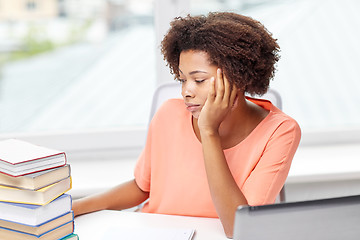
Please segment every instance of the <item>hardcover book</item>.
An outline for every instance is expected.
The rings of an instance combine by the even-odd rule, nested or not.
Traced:
[[[35,190],[42,188],[57,182],[66,178],[71,175],[71,169],[69,163],[67,165],[55,168],[34,173],[16,177],[13,177],[3,173],[0,173],[0,185],[18,188],[22,189]]]
[[[24,203],[29,204],[44,205],[48,203],[62,194],[71,189],[71,177],[67,177],[67,178],[62,180],[58,182],[35,191],[3,186],[0,186],[0,201],[9,202]]]
[[[71,222],[61,225],[51,230],[40,235],[38,235],[30,234],[13,230],[10,229],[0,228],[0,239],[3,240],[55,240],[60,239],[74,232],[74,223],[72,220]]]
[[[2,220],[14,222],[21,224],[27,225],[36,226],[40,225],[50,220],[67,213],[72,210],[72,200],[71,195],[63,194],[46,205],[20,204],[22,203],[0,202],[0,219]]]
[[[21,140],[15,139],[9,139],[7,140],[0,141],[0,171],[11,176],[21,176],[27,174],[45,170],[65,165],[66,163],[66,157],[65,152],[56,150],[33,144]]]
[[[74,216],[72,211],[65,214],[58,216],[55,218],[43,223],[39,225],[27,225],[20,223],[10,221],[0,220],[0,226],[1,228],[14,230],[20,232],[36,235],[41,235],[59,226],[72,221],[74,220]]]

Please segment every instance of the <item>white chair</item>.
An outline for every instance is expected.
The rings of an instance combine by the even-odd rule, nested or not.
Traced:
[[[248,95],[251,97],[257,98],[264,99],[271,101],[273,105],[274,105],[281,110],[282,110],[282,99],[280,93],[275,90],[271,88],[269,88],[267,92],[263,95],[259,96],[259,95],[252,96]]]
[[[181,93],[181,84],[176,82],[170,82],[172,83],[167,83],[163,84],[158,87],[157,88],[154,93],[150,112],[150,116],[149,123],[157,110],[162,104],[162,103],[168,99],[173,98],[182,98]],[[254,96],[252,97],[264,99],[271,101],[275,106],[281,110],[282,108],[282,102],[281,95],[275,90],[270,88],[264,95],[260,96]],[[277,198],[276,202],[285,202],[285,187],[284,185]]]
[[[150,112],[150,121],[158,109],[162,104],[162,103],[171,98],[182,98],[181,93],[181,84],[176,82],[171,82],[169,83],[165,83],[157,87],[157,88],[154,93]]]

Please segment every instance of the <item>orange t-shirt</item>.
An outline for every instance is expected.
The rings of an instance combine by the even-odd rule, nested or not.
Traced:
[[[201,142],[197,139],[192,126],[192,114],[186,110],[183,99],[171,99],[164,103],[152,119],[149,129],[145,147],[137,162],[134,173],[136,182],[143,191],[150,192],[149,200],[143,207],[142,212],[205,217],[218,217],[210,195],[204,163]],[[285,114],[266,100],[247,98],[252,102],[270,111],[266,118],[250,133],[248,137],[234,147],[224,150],[225,157],[234,179],[246,198],[249,205],[260,205],[274,203],[287,177],[293,157],[300,141],[301,131],[296,121]]]

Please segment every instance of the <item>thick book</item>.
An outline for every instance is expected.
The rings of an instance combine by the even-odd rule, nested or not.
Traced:
[[[36,226],[40,225],[48,221],[71,211],[72,207],[72,200],[71,195],[63,194],[49,203],[45,205],[37,205],[16,203],[6,202],[0,202],[0,219],[2,220],[14,222],[21,224],[27,225]]]
[[[41,235],[57,227],[58,226],[65,224],[74,220],[74,216],[72,211],[71,211],[67,213],[56,217],[50,220],[39,225],[28,225],[10,221],[0,220],[0,228],[2,228],[30,234],[37,235]]]
[[[60,239],[62,240],[79,240],[79,238],[77,234],[72,233],[72,234],[69,235],[63,238]]]
[[[69,163],[67,165],[55,168],[34,173],[16,177],[13,177],[6,174],[0,172],[0,185],[19,188],[21,189],[36,190],[47,186],[69,177],[71,174],[71,169]]]
[[[51,229],[51,230],[40,235],[38,235],[30,234],[0,227],[0,239],[3,240],[57,240],[69,235],[69,234],[73,233],[74,229],[74,223],[72,220],[71,222],[55,227],[57,228]]]
[[[66,158],[65,152],[56,150],[41,146],[29,143],[21,140],[15,139],[9,139],[0,141],[0,172],[7,174],[11,176],[20,176],[53,168],[65,165],[67,161]]]
[[[71,176],[58,182],[40,189],[36,190],[29,190],[10,187],[0,186],[0,201],[11,202],[31,204],[40,205],[44,205],[48,203],[62,194],[71,189],[72,184],[71,181]]]

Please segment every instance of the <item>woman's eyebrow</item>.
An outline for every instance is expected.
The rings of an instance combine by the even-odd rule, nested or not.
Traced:
[[[195,70],[193,71],[192,71],[188,74],[191,75],[199,73],[208,73],[208,72],[200,70]],[[179,72],[182,74],[185,74],[180,70],[179,68]]]
[[[189,74],[191,75],[199,73],[207,73],[209,72],[198,70],[194,70],[196,71],[191,71]]]

